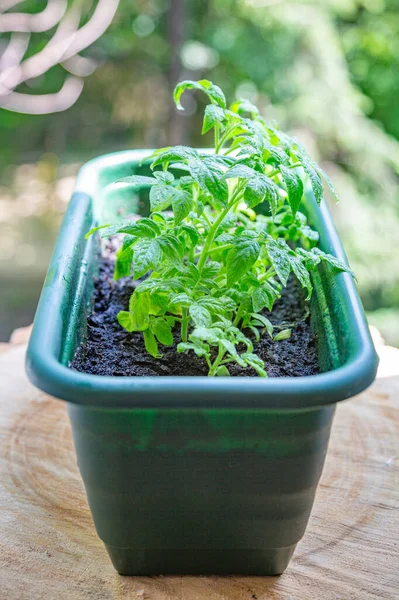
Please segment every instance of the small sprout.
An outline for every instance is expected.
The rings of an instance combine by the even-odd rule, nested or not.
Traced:
[[[283,329],[273,337],[273,341],[282,341],[290,338],[291,336],[292,330],[290,329]]]
[[[223,366],[218,367],[215,373],[216,376],[230,376],[230,374],[226,366],[225,365],[221,365]]]
[[[229,376],[229,364],[255,370],[259,377],[267,377],[264,363],[252,347],[264,334],[276,341],[289,339],[292,329],[284,329],[273,336],[273,325],[263,312],[272,310],[292,273],[311,298],[312,288],[310,273],[322,262],[334,271],[345,271],[353,275],[345,263],[317,248],[318,235],[307,223],[305,215],[300,212],[306,177],[319,204],[323,194],[323,179],[331,189],[331,182],[298,142],[271,126],[261,117],[257,108],[248,101],[235,101],[228,110],[222,90],[207,80],[182,82],[175,88],[174,97],[177,108],[183,110],[180,100],[186,90],[201,90],[210,101],[205,110],[202,133],[214,131],[214,153],[203,153],[186,146],[162,148],[152,153],[152,176],[132,175],[118,181],[133,188],[149,188],[150,216],[120,221],[114,225],[99,225],[90,230],[86,238],[102,228],[102,238],[117,234],[124,235],[121,247],[116,254],[115,279],[132,274],[139,282],[131,298],[128,309],[119,313],[118,322],[129,332],[142,332],[147,351],[156,358],[162,356],[158,346],[171,346],[177,341],[177,352],[192,352],[207,364],[209,376]],[[184,173],[178,179],[170,170],[177,169]],[[253,209],[260,205],[264,214],[257,214]]]

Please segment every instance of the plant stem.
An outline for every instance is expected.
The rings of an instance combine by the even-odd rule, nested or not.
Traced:
[[[210,228],[197,265],[198,269],[201,271],[205,263],[209,253],[210,248],[212,244],[217,230],[219,226],[225,217],[234,205],[239,202],[241,193],[245,184],[237,185],[226,207],[222,211],[214,222]]]
[[[225,156],[229,154],[235,150],[237,148],[230,148],[224,152],[224,156]]]
[[[258,282],[262,282],[276,275],[276,271],[272,268],[274,267],[270,267],[263,275],[258,278]]]
[[[197,209],[197,204],[199,193],[199,189],[198,184],[195,183],[192,188],[192,192],[193,202],[195,209]]]
[[[216,371],[220,364],[226,351],[220,342],[219,343],[219,349],[218,354],[214,362],[209,371],[208,376],[214,376]]]
[[[281,172],[279,168],[277,168],[273,170],[267,173],[266,172],[266,176],[270,178],[280,173]],[[302,166],[302,164],[303,163],[300,162],[296,163],[287,167],[289,169],[293,169]]]
[[[211,222],[205,212],[205,210],[202,214],[203,217],[206,222],[209,226],[211,226]]]
[[[219,140],[219,129],[220,127],[218,123],[215,125],[214,132],[215,151],[216,154],[218,154],[220,149]]]
[[[239,306],[236,316],[233,322],[233,326],[235,326],[236,327],[239,323],[242,317],[242,313],[244,309],[244,303],[241,303]]]
[[[217,251],[222,251],[226,249],[228,249],[232,247],[232,244],[229,243],[218,246],[214,246],[216,247],[210,249],[208,253],[208,255],[213,253]],[[194,258],[199,258],[201,254],[200,252],[194,255]]]
[[[229,211],[231,207],[229,205],[224,209],[223,209],[218,218],[214,222],[209,231],[198,262],[197,266],[200,271],[203,267],[205,263],[211,246],[215,236],[217,230],[220,224],[223,220]]]
[[[227,130],[226,130],[222,137],[221,137],[220,141],[218,141],[217,153],[221,150],[224,144],[228,139],[228,137],[230,134],[232,130],[231,128]],[[218,133],[219,135],[219,130]]]
[[[183,308],[182,311],[181,332],[181,337],[183,342],[187,342],[188,336],[188,321],[189,321],[187,308]]]
[[[223,147],[224,143],[228,140],[228,137],[232,131],[235,127],[226,130],[220,139],[219,140],[220,126],[221,125],[217,124],[215,126],[215,146],[216,154],[218,154]]]

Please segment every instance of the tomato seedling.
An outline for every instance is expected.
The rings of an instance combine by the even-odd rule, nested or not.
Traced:
[[[205,93],[210,101],[205,110],[202,132],[214,131],[214,152],[200,152],[190,147],[180,146],[159,149],[151,157],[152,176],[133,175],[118,181],[133,186],[150,186],[150,216],[92,229],[88,235],[102,228],[102,236],[124,234],[122,244],[116,255],[115,279],[132,275],[136,280],[146,277],[136,286],[127,310],[119,312],[118,323],[128,331],[142,331],[147,351],[154,357],[160,357],[160,346],[174,344],[173,332],[179,329],[177,352],[193,352],[207,363],[209,376],[228,376],[230,363],[253,368],[259,376],[267,376],[263,361],[254,353],[253,342],[266,332],[277,342],[290,336],[289,328],[273,335],[273,325],[261,311],[270,311],[293,272],[309,299],[312,292],[310,272],[323,260],[337,271],[351,271],[344,263],[317,248],[318,234],[308,226],[305,215],[299,211],[307,177],[317,203],[322,201],[324,180],[336,196],[330,180],[299,143],[266,122],[254,105],[246,100],[235,101],[228,109],[223,91],[210,81],[183,81],[174,90],[174,101],[181,110],[180,98],[186,89],[198,89]],[[253,211],[263,203],[263,215]]]

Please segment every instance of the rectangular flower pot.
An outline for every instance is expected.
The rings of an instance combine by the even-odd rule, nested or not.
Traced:
[[[95,525],[116,569],[122,574],[141,575],[176,573],[276,575],[283,572],[305,530],[325,458],[336,403],[363,391],[374,379],[378,362],[354,282],[348,274],[335,275],[323,266],[313,277],[314,291],[311,303],[312,326],[317,336],[321,374],[296,378],[218,377],[104,377],[76,372],[67,367],[83,337],[99,258],[99,240],[95,235],[86,242],[83,235],[95,224],[112,220],[122,205],[132,203],[132,194],[106,186],[118,178],[147,170],[139,164],[149,151],[130,151],[105,156],[88,163],[80,172],[75,192],[66,213],[42,293],[27,354],[27,371],[34,385],[67,402],[78,459]],[[319,210],[309,190],[304,203],[309,222],[320,233],[320,248],[345,261],[345,256],[324,202]]]

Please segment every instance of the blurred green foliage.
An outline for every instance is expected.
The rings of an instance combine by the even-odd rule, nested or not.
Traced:
[[[396,250],[399,227],[399,207],[398,188],[399,150],[399,13],[396,0],[192,0],[139,0],[132,2],[122,0],[110,29],[85,54],[101,62],[96,72],[86,80],[83,92],[76,104],[65,113],[29,117],[0,109],[1,161],[4,182],[9,185],[14,172],[10,165],[43,161],[55,166],[55,181],[60,165],[82,161],[105,152],[130,147],[154,147],[180,142],[204,146],[211,139],[198,137],[199,124],[188,125],[193,115],[201,119],[202,97],[188,94],[183,102],[187,110],[179,115],[172,106],[171,90],[178,79],[205,77],[220,85],[228,96],[246,96],[260,105],[263,113],[299,138],[330,175],[336,184],[342,203],[332,208],[352,266],[357,273],[362,297],[367,311],[379,310],[378,322],[384,336],[399,345],[399,336],[389,324],[399,303],[399,254]],[[30,93],[58,90],[63,73],[60,66],[30,84]],[[48,34],[33,34],[30,52],[43,45]],[[46,2],[24,2],[25,7],[34,4],[37,11]]]

